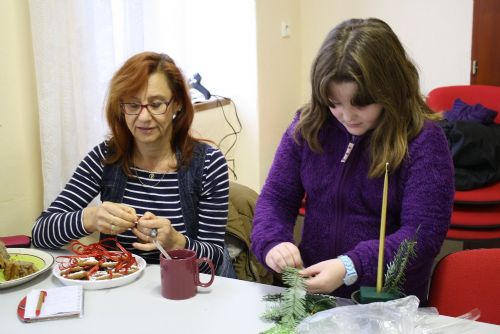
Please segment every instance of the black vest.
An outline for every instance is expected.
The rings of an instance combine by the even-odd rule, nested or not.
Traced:
[[[193,156],[191,162],[188,166],[182,166],[178,171],[179,192],[182,214],[188,237],[194,240],[198,240],[198,208],[199,198],[202,188],[202,181],[204,162],[208,144],[202,143],[195,143],[193,150]],[[104,165],[102,180],[101,202],[108,201],[118,203],[122,203],[124,193],[127,181],[127,177],[120,164],[114,164],[112,165]],[[223,260],[217,271],[217,275],[228,277],[236,277],[229,254],[226,247],[224,247]],[[178,148],[176,154],[177,161],[181,161],[181,154]],[[101,234],[101,239],[108,236]]]

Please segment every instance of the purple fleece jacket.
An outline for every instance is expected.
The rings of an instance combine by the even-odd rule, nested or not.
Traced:
[[[297,115],[282,138],[267,179],[256,205],[252,235],[252,249],[258,260],[264,263],[265,257],[271,248],[282,242],[293,242],[293,228],[302,198],[307,194],[302,240],[299,247],[305,267],[344,254],[351,258],[358,274],[358,281],[350,287],[343,286],[332,293],[337,296],[347,297],[361,286],[375,286],[377,269],[381,208],[384,176],[372,180],[367,177],[369,168],[368,147],[370,133],[357,137],[353,136],[331,115],[318,134],[324,153],[314,153],[300,136],[298,145],[293,138],[293,130],[298,120]],[[416,295],[422,303],[426,303],[430,275],[433,261],[440,250],[450,222],[454,193],[453,165],[446,138],[438,125],[432,122],[426,122],[420,134],[410,142],[408,156],[397,170],[390,172],[389,180],[384,267],[392,260],[398,247],[403,240],[414,236],[416,229],[420,225],[417,242],[417,258],[408,265],[404,293]],[[355,143],[345,163],[341,162],[350,143]]]

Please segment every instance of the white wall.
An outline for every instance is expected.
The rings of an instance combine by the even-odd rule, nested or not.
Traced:
[[[302,103],[300,96],[300,41],[299,0],[269,0],[241,1],[228,2],[225,13],[232,13],[223,21],[214,22],[202,15],[195,20],[207,20],[205,34],[218,37],[212,40],[200,40],[195,49],[221,53],[219,61],[209,57],[205,59],[194,49],[189,52],[189,65],[193,70],[194,64],[199,63],[199,67],[205,69],[203,83],[208,87],[218,87],[221,91],[211,91],[232,98],[236,105],[243,129],[239,135],[234,155],[227,158],[235,158],[237,181],[254,189],[260,191],[270,168],[278,142],[297,109]],[[222,136],[230,131],[221,114],[219,108],[196,114],[193,127],[200,135],[218,141]],[[284,21],[290,28],[290,35],[284,39],[281,35],[281,25]],[[228,108],[229,115],[234,117],[233,108]]]
[[[228,97],[232,99],[243,126],[234,148],[227,158],[235,161],[235,170],[239,182],[247,185],[255,189],[259,189],[259,159],[254,158],[259,156],[258,146],[255,139],[259,137],[257,97],[257,66],[255,46],[256,44],[255,5],[253,0],[215,0],[209,1],[198,0],[190,2],[192,7],[186,14],[188,26],[186,39],[194,42],[186,44],[186,62],[190,72],[201,71],[203,85],[209,89],[211,93]],[[220,108],[196,114],[194,128],[210,127],[209,132],[216,131],[208,137],[217,140],[231,131],[224,119]],[[230,106],[225,108],[232,124],[236,125],[234,108]],[[220,8],[216,14],[206,15],[213,12],[213,7]],[[227,145],[230,141],[224,141],[223,152]],[[206,121],[204,126],[200,123],[202,119]]]
[[[470,61],[472,40],[472,20],[473,4],[472,0],[421,0],[417,1],[405,0],[353,0],[349,1],[335,0],[300,0],[301,38],[301,90],[303,99],[308,99],[310,92],[309,70],[314,57],[328,31],[343,20],[351,18],[358,18],[377,17],[387,22],[393,29],[420,70],[422,92],[425,94],[435,87],[447,85],[469,84]]]

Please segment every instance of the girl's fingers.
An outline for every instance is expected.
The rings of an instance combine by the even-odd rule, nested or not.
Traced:
[[[294,244],[288,242],[284,242],[275,246],[270,250],[266,256],[266,263],[270,268],[279,273],[283,272],[286,267],[290,267],[301,268],[303,266],[299,250]]]

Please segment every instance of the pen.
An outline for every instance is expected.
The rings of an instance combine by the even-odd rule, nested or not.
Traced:
[[[46,295],[47,297],[47,292],[43,290],[41,290],[39,295],[38,302],[36,308],[36,316],[39,316],[41,311],[42,306],[45,300]]]

